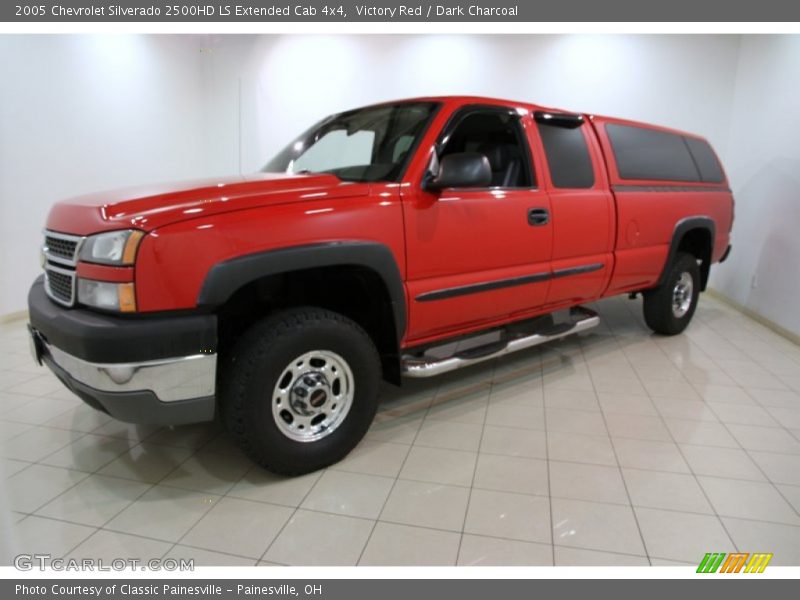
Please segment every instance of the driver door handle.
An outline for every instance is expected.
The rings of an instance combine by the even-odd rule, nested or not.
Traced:
[[[528,208],[527,214],[528,224],[532,226],[541,226],[549,224],[549,211],[544,208]]]

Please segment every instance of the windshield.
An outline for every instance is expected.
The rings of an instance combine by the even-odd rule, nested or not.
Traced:
[[[399,179],[411,154],[434,112],[436,103],[415,102],[370,107],[341,113],[323,120],[279,152],[264,168],[263,172],[294,173],[326,173],[335,175],[343,180],[367,182],[376,181],[395,181]]]

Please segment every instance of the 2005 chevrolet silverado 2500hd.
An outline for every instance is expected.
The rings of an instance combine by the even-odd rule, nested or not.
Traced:
[[[379,104],[328,117],[297,138],[255,175],[91,195],[54,204],[47,221],[43,251],[44,272],[29,293],[31,339],[36,357],[88,404],[124,421],[165,424],[198,422],[220,417],[244,450],[263,467],[291,475],[317,469],[342,459],[364,436],[376,412],[380,378],[399,384],[403,377],[428,377],[587,329],[598,323],[598,315],[580,305],[611,295],[642,292],[646,324],[659,334],[678,334],[689,324],[713,263],[727,257],[734,204],[723,169],[710,145],[698,136],[643,124],[486,98],[442,97]],[[457,339],[461,351],[443,353]]]

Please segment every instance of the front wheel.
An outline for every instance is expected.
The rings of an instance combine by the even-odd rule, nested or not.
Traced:
[[[700,271],[696,259],[693,255],[681,252],[677,254],[662,285],[643,294],[644,302],[643,306],[645,322],[654,332],[666,335],[675,335],[681,333],[688,325],[691,320],[696,309],[700,288]]]
[[[240,446],[255,462],[276,473],[295,475],[313,471],[339,461],[363,438],[376,412],[380,373],[380,360],[372,340],[360,326],[340,314],[317,308],[302,308],[283,311],[256,323],[235,346],[228,362],[221,403],[224,422]]]

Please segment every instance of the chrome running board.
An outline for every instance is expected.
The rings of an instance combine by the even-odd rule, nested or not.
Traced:
[[[511,333],[511,326],[508,331],[501,330],[505,335],[504,339],[457,353],[446,358],[403,356],[401,365],[404,375],[415,378],[425,378],[434,376],[535,346],[590,329],[598,325],[600,321],[598,314],[587,308],[578,306],[569,310],[569,319],[557,324],[552,324],[532,333]]]

